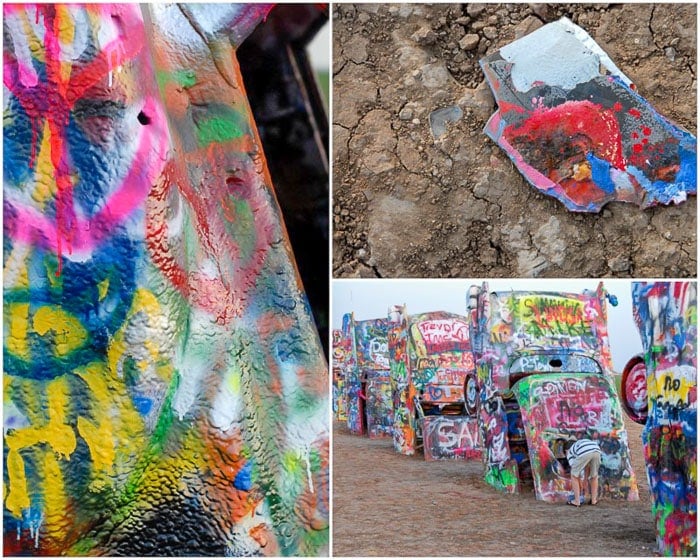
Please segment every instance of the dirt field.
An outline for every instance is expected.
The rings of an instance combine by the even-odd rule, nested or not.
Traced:
[[[571,213],[559,202],[536,191],[522,177],[504,153],[481,132],[496,106],[477,60],[546,23],[566,16],[585,28],[659,112],[690,131],[696,130],[696,6],[692,4],[555,4],[367,5],[337,4],[333,8],[333,53],[334,229],[333,272],[336,277],[688,277],[696,276],[696,198],[680,205],[642,210],[633,204],[610,203],[598,214]],[[458,105],[464,116],[436,141],[431,134],[428,117],[433,110]]]
[[[421,456],[407,457],[394,452],[389,439],[375,440],[350,435],[344,425],[336,422],[334,426],[333,455],[333,555],[341,556],[655,556],[655,538],[641,445],[641,426],[627,421],[633,463],[640,493],[640,502],[601,500],[597,506],[586,505],[579,508],[537,501],[532,492],[515,495],[502,495],[483,481],[481,461],[458,461],[426,462]]]

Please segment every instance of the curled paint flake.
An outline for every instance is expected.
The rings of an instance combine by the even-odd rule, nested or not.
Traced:
[[[610,201],[634,202],[644,208],[660,204],[680,203],[696,192],[696,138],[659,115],[636,91],[632,83],[583,29],[562,18],[502,48],[479,62],[500,107],[485,126],[485,133],[502,147],[530,183],[543,192],[560,200],[570,211],[597,212]]]

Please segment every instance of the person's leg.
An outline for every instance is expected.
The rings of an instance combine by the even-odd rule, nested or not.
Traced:
[[[574,495],[573,503],[578,506],[580,502],[580,482],[578,477],[572,474],[571,479],[572,487]]]
[[[581,494],[582,501],[585,501],[585,497],[589,489],[590,466],[586,465],[582,479],[581,484],[581,490],[580,494]]]
[[[598,471],[601,459],[601,454],[595,452],[594,456],[590,462],[590,472],[589,481],[591,492],[591,504],[596,505],[598,501]]]
[[[596,505],[598,501],[598,475],[591,477],[590,481],[591,495],[591,504]]]
[[[579,506],[580,504],[580,493],[585,473],[585,463],[582,459],[582,457],[576,457],[570,463],[570,477],[573,494],[573,498],[569,503]]]

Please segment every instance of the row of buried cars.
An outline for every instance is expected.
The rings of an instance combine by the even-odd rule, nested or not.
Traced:
[[[405,306],[391,306],[385,319],[355,320],[352,313],[344,315],[342,329],[333,332],[334,413],[352,434],[391,438],[396,452],[410,455],[422,452],[426,460],[449,459],[482,460],[486,482],[503,492],[516,493],[532,486],[537,499],[549,502],[565,502],[571,495],[569,467],[565,454],[565,442],[584,437],[595,439],[601,445],[600,493],[611,499],[639,500],[639,492],[631,462],[623,409],[631,420],[644,424],[643,443],[660,551],[676,555],[697,551],[696,520],[696,409],[696,351],[697,341],[696,284],[687,282],[633,283],[634,317],[642,338],[644,354],[632,357],[621,375],[619,395],[609,347],[607,305],[618,302],[600,283],[597,290],[580,293],[489,291],[487,284],[469,288],[465,316],[440,311],[410,315]]]

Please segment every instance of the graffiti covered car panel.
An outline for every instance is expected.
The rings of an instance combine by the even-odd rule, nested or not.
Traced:
[[[343,344],[347,350],[344,363],[345,369],[343,398],[346,409],[346,418],[347,426],[351,433],[362,435],[366,428],[366,422],[364,418],[364,400],[362,397],[362,384],[360,375],[357,366],[357,360],[355,346],[354,317],[352,313],[343,314],[341,334],[344,340]]]
[[[474,372],[473,359],[469,343],[469,329],[466,317],[444,312],[433,312],[409,316],[403,307],[394,306],[394,320],[396,324],[390,333],[390,352],[392,372],[392,391],[395,409],[394,422],[394,444],[397,451],[411,455],[422,440],[425,459],[468,458],[480,456],[480,446],[474,419],[467,416],[464,410],[464,387],[467,376]]]
[[[372,319],[361,321],[355,321],[355,344],[357,359],[357,368],[361,378],[367,432],[370,438],[381,437],[391,437],[391,430],[393,423],[393,414],[389,379],[388,334],[389,325],[387,319]]]
[[[347,369],[351,367],[352,351],[352,345],[350,337],[346,336],[342,329],[334,329],[332,332],[332,347],[333,357],[332,361],[333,381],[333,411],[337,420],[343,422],[347,422],[346,379],[347,373]]]
[[[652,501],[652,513],[656,526],[658,550],[665,556],[697,556],[697,286],[695,282],[661,282],[653,283],[635,282],[632,289],[635,322],[642,338],[646,376],[642,376],[639,361],[633,358],[628,366],[630,372],[624,396],[638,421],[646,421],[642,436],[647,473]]]
[[[571,489],[568,474],[568,465],[563,450],[565,441],[586,437],[597,440],[601,446],[602,456],[599,476],[606,486],[604,493],[615,498],[639,499],[629,454],[627,437],[622,418],[622,413],[615,394],[615,390],[610,380],[599,374],[563,373],[550,373],[546,375],[532,375],[519,380],[513,388],[520,409],[529,452],[529,459],[536,497],[544,501],[563,501],[569,498]]]
[[[450,459],[481,459],[481,448],[479,440],[477,423],[473,419],[462,416],[434,415],[436,416],[423,416],[422,421],[422,434],[425,460]]]
[[[505,492],[519,492],[523,481],[532,479],[538,499],[549,501],[565,500],[570,487],[561,447],[564,440],[584,436],[598,440],[604,450],[601,472],[601,488],[607,496],[638,500],[636,482],[629,461],[627,439],[612,378],[611,356],[608,342],[605,294],[601,283],[597,291],[581,294],[518,292],[489,292],[486,284],[482,287],[472,286],[468,296],[468,307],[471,314],[472,341],[477,367],[477,391],[467,391],[467,408],[476,412],[484,445],[485,478],[488,483]],[[550,401],[543,393],[545,386],[548,391],[562,392],[561,384],[554,383],[558,376],[563,376],[565,391]]]
[[[367,373],[367,377],[365,395],[366,416],[367,420],[367,430],[370,438],[387,437],[392,437],[393,421],[393,403],[391,393],[390,377],[388,371],[373,371]]]
[[[370,438],[390,437],[393,424],[393,408],[389,378],[388,323],[386,319],[355,320],[351,312],[343,317],[343,331],[351,342],[346,344],[352,355],[346,362],[345,389],[345,397],[348,429],[353,433],[360,435],[367,433]]]

